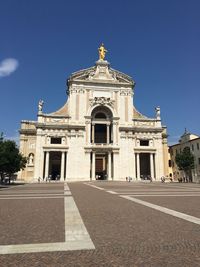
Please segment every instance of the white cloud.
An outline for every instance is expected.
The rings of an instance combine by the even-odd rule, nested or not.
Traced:
[[[13,58],[7,58],[0,62],[0,77],[3,77],[8,76],[16,70],[19,64],[17,60]]]

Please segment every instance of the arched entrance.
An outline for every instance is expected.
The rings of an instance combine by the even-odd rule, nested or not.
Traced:
[[[100,144],[109,144],[113,142],[112,125],[112,120],[113,116],[111,110],[104,106],[99,106],[92,111],[91,118],[92,127],[91,128],[91,143]]]

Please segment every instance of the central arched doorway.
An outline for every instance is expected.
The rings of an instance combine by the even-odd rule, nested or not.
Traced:
[[[112,128],[113,130],[112,124],[113,116],[111,110],[104,106],[99,106],[92,111],[91,118],[91,125],[92,123],[91,132],[91,143],[100,144],[109,144],[113,142],[113,137]]]

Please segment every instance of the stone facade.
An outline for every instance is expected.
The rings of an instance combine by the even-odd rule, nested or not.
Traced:
[[[39,101],[38,112],[38,117],[37,121],[22,121],[20,132],[20,151],[29,158],[27,166],[24,170],[19,173],[18,177],[28,181],[37,180],[39,177],[43,179],[49,178],[53,179],[77,181],[78,180],[93,180],[97,179],[118,180],[125,180],[129,175],[133,180],[150,179],[157,180],[164,175],[168,175],[168,153],[166,127],[162,126],[160,115],[160,107],[156,108],[155,114],[155,118],[148,118],[137,111],[133,104],[134,89],[135,83],[129,76],[111,68],[109,63],[105,60],[101,59],[97,61],[95,66],[90,68],[79,71],[72,74],[67,81],[67,89],[68,99],[66,104],[59,110],[53,113],[47,114],[43,113],[43,101]]]
[[[191,180],[194,182],[200,183],[200,136],[193,134],[190,133],[186,131],[185,132],[181,137],[178,144],[176,144],[170,147],[171,163],[173,174],[173,176],[174,180],[178,180],[180,178],[184,178],[185,175],[183,171],[179,170],[177,164],[176,166],[175,158],[177,154],[178,153],[182,152],[185,147],[188,147],[193,155],[194,155],[194,168],[191,172]]]

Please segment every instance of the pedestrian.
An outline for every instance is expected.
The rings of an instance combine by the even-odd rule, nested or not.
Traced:
[[[163,175],[161,178],[161,182],[164,183],[165,181],[165,177]]]
[[[41,180],[41,179],[39,176],[38,181],[39,184]]]

